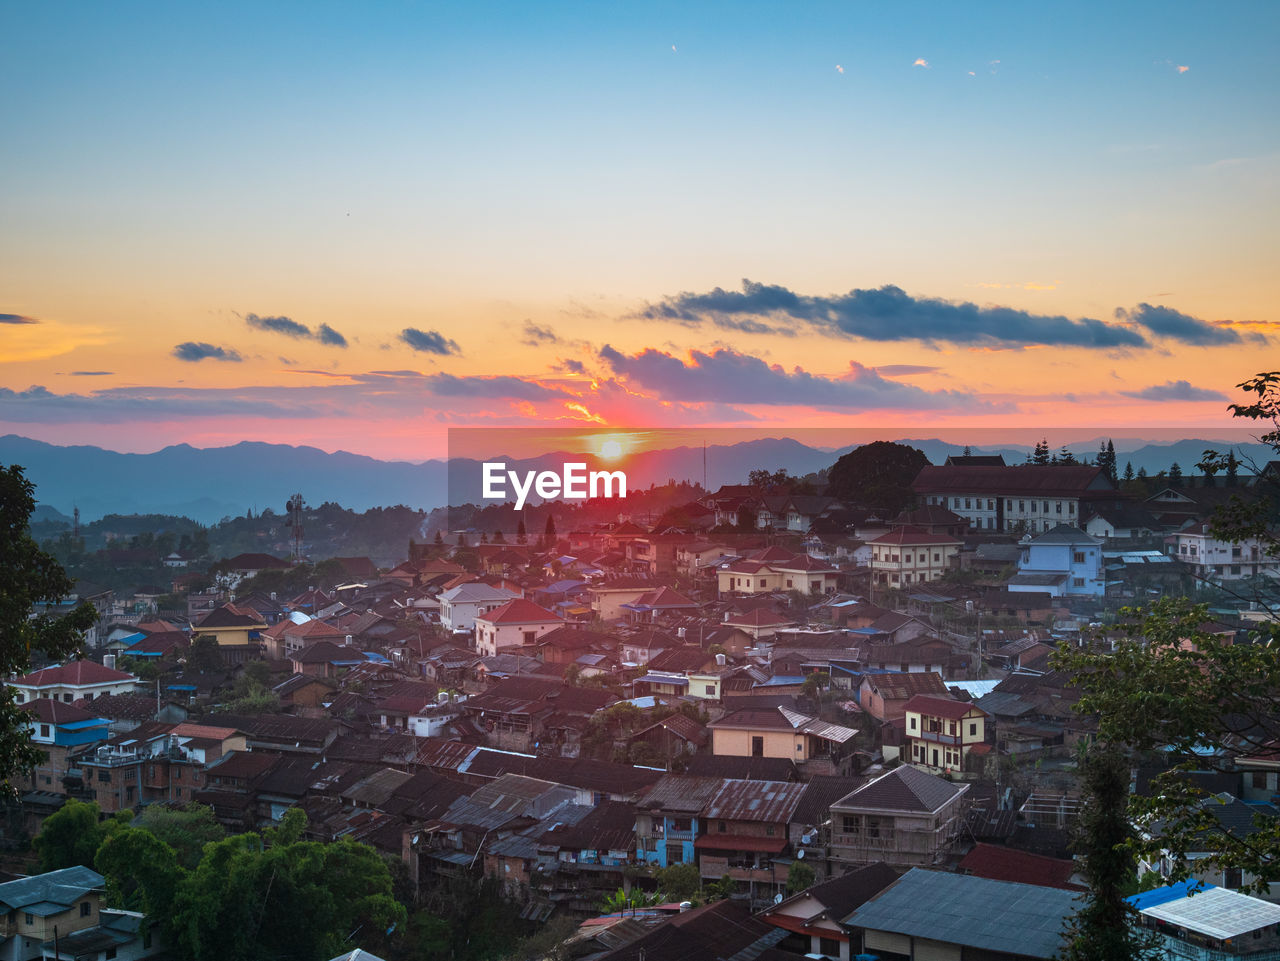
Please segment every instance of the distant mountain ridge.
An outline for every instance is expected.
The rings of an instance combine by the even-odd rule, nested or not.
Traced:
[[[329,453],[313,447],[245,441],[228,447],[199,449],[182,443],[148,454],[125,454],[91,446],[58,446],[16,435],[0,436],[0,464],[21,464],[36,487],[39,503],[69,516],[77,506],[85,523],[109,513],[157,513],[181,515],[206,523],[267,508],[281,514],[288,497],[299,491],[312,505],[332,501],[357,511],[400,504],[423,510],[480,499],[478,462],[431,460],[420,464],[382,460],[346,452]],[[708,447],[705,452],[707,486],[745,482],[750,470],[761,468],[803,475],[825,469],[851,447],[825,451],[783,436]],[[1116,448],[1120,470],[1129,462],[1153,475],[1177,461],[1185,473],[1191,473],[1207,448],[1224,451],[1233,446],[1238,454],[1264,465],[1274,454],[1267,446],[1188,439],[1171,444],[1148,443],[1130,450]],[[632,489],[664,484],[668,479],[703,482],[704,450],[700,447],[680,447],[631,455],[624,464]],[[934,439],[903,439],[938,465],[964,447]],[[560,465],[561,453],[507,462],[510,469],[525,471]],[[1022,463],[1032,446],[975,447],[973,453],[1001,453],[1010,464]],[[1070,445],[1076,456],[1094,458],[1099,444]]]

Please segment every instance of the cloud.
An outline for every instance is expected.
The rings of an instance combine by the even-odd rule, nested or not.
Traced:
[[[114,371],[91,370],[93,371],[71,371],[70,376],[86,377],[105,376],[113,375]]]
[[[918,58],[913,62],[913,66],[917,66],[922,67],[928,69],[930,66],[929,62],[924,58]]]
[[[349,344],[344,336],[326,323],[322,323],[313,333],[310,327],[285,316],[274,316],[262,317],[252,312],[244,315],[245,324],[256,329],[281,334],[297,339],[310,339],[325,345],[346,348]]]
[[[635,355],[626,355],[606,344],[599,352],[600,359],[629,384],[663,397],[692,402],[719,402],[729,404],[799,406],[811,406],[828,410],[937,409],[961,406],[970,409],[985,406],[968,393],[953,391],[930,391],[885,379],[874,370],[852,361],[848,372],[840,377],[827,377],[810,373],[798,367],[788,371],[778,365],[769,365],[758,358],[723,347],[712,352],[690,351],[688,361],[650,347]]]
[[[537,325],[526,319],[523,329],[523,338],[521,342],[527,346],[535,347],[547,344],[555,344],[560,342],[559,336],[550,328]]]
[[[1195,387],[1184,379],[1151,386],[1135,391],[1121,391],[1122,395],[1142,400],[1161,401],[1228,401],[1227,396],[1217,391]]]
[[[839,64],[835,65],[835,69],[838,73],[842,74],[845,72],[843,66]]]
[[[435,331],[425,331],[415,328],[405,328],[399,336],[400,340],[416,351],[445,356],[460,353],[460,348],[456,342]]]
[[[1241,343],[1245,339],[1261,344],[1268,343],[1267,338],[1259,333],[1249,333],[1243,336],[1229,327],[1211,323],[1182,313],[1171,308],[1141,303],[1131,310],[1117,309],[1116,316],[1146,328],[1159,336],[1193,345],[1210,346]]]
[[[1184,74],[1190,70],[1190,67],[1186,65],[1177,65],[1176,69],[1179,74]]]
[[[523,378],[505,375],[488,377],[470,376],[457,376],[442,372],[425,376],[424,381],[435,395],[445,397],[505,398],[529,401],[540,401],[556,399],[567,399],[573,396],[561,390],[547,387]]]
[[[26,325],[39,324],[40,320],[23,315],[8,313],[0,313],[0,324],[11,325]]]
[[[573,374],[582,375],[586,374],[586,368],[582,361],[575,359],[569,358],[560,360],[556,366],[557,369]]]
[[[728,291],[718,287],[707,293],[684,292],[643,308],[637,315],[643,319],[672,321],[694,327],[707,321],[722,325],[728,318],[761,317],[802,322],[830,335],[885,342],[906,340],[941,341],[964,345],[998,347],[1037,345],[1074,346],[1105,349],[1149,346],[1146,340],[1138,331],[1094,319],[1035,314],[1010,308],[911,296],[892,284],[876,289],[854,289],[846,294],[825,296],[800,295],[787,288],[744,280],[740,291]]]
[[[321,344],[346,348],[348,343],[345,337],[326,323],[321,323],[316,332],[316,338]]]
[[[185,342],[174,347],[172,353],[178,359],[189,362],[196,362],[207,359],[231,362],[240,362],[244,359],[235,349],[219,347],[203,342]]]

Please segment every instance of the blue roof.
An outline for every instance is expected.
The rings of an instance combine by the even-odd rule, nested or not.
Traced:
[[[1125,899],[1139,912],[1152,907],[1188,897],[1196,892],[1212,889],[1215,885],[1191,879],[1136,894]]]
[[[194,685],[180,684],[178,685],[168,685],[165,690],[176,691],[196,691],[197,687]]]
[[[658,684],[669,684],[677,686],[689,685],[689,679],[686,677],[680,677],[664,675],[647,674],[636,679],[637,683],[641,681]]]
[[[783,686],[801,684],[805,681],[805,676],[776,675],[762,682],[755,683],[752,687],[758,687]]]
[[[108,719],[95,718],[84,720],[59,724],[57,727],[68,730],[76,730],[106,726],[111,723]]]
[[[137,632],[119,639],[123,642],[127,643],[130,647],[146,639],[148,635],[143,632]]]
[[[366,651],[362,652],[367,660],[377,663],[384,664],[391,664],[390,660],[381,654],[376,652]]]

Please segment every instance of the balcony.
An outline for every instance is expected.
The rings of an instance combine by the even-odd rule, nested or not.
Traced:
[[[789,865],[776,864],[772,862],[765,862],[758,866],[751,862],[734,859],[704,855],[700,859],[700,873],[703,878],[717,879],[727,876],[736,881],[775,883],[786,883],[789,869]]]
[[[912,739],[921,740],[948,746],[957,747],[962,746],[963,742],[962,736],[958,735],[950,735],[935,731],[925,731],[909,733],[907,738]]]

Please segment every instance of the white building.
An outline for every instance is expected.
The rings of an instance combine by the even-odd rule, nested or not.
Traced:
[[[449,632],[473,631],[475,618],[499,607],[518,596],[513,592],[503,588],[477,582],[460,585],[442,593],[439,597],[441,625]]]
[[[1200,522],[1171,536],[1166,541],[1170,555],[1187,564],[1198,579],[1214,582],[1236,580],[1262,575],[1280,577],[1280,557],[1254,538],[1238,542],[1228,542],[1214,537],[1207,522]]]
[[[40,698],[48,698],[69,704],[82,698],[88,700],[107,694],[127,694],[136,691],[139,680],[137,676],[88,660],[77,660],[46,668],[7,682],[14,691],[15,702],[21,703]]]
[[[1032,539],[1029,534],[1022,540],[1018,574],[1009,581],[1008,590],[1012,592],[1027,591],[1046,592],[1053,596],[1101,596],[1106,592],[1102,560],[1101,542],[1075,527],[1062,524]]]

